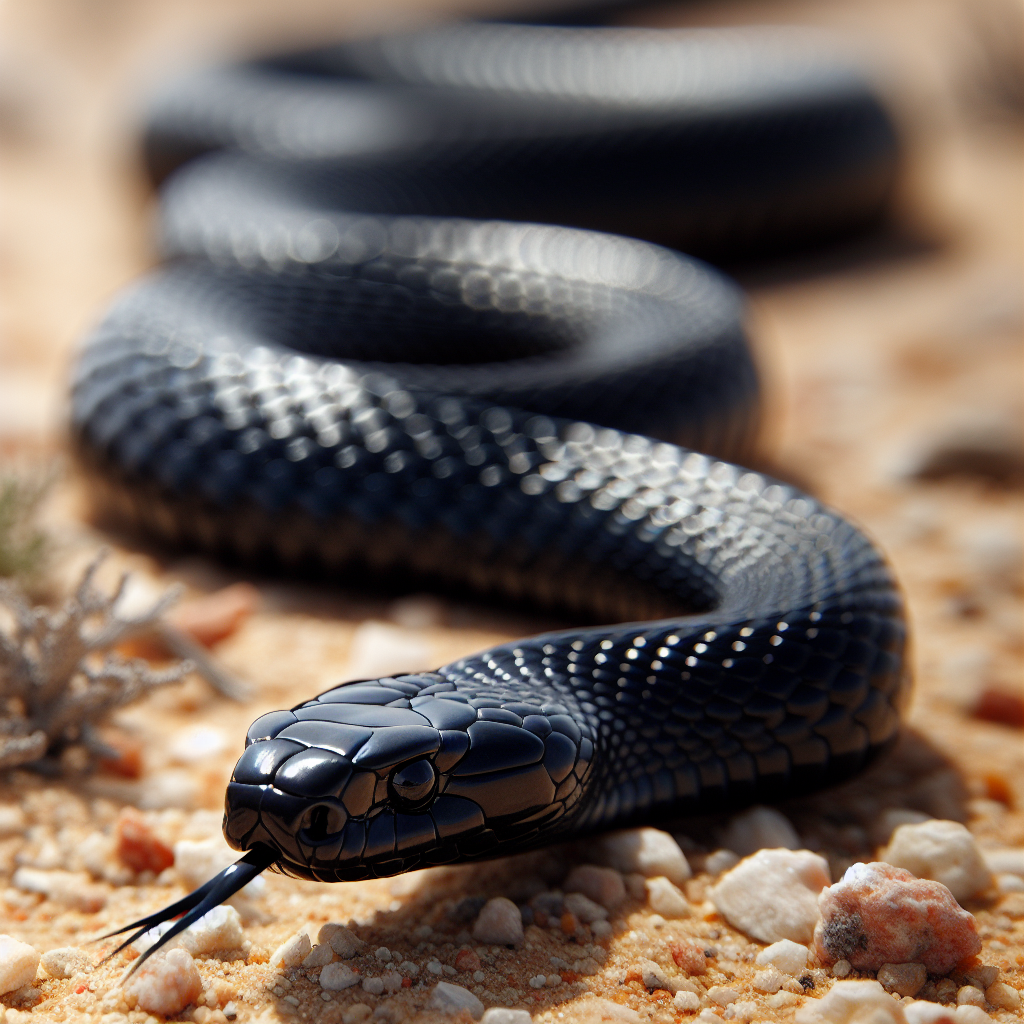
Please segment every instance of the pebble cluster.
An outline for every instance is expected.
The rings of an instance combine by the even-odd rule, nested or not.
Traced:
[[[601,837],[572,853],[573,866],[527,896],[469,896],[447,902],[445,912],[383,942],[371,919],[305,925],[268,950],[252,937],[268,920],[263,879],[202,919],[128,978],[98,967],[92,949],[69,946],[41,952],[18,937],[0,934],[0,1024],[42,1024],[63,1019],[67,1008],[96,1016],[97,1024],[150,1024],[184,1015],[196,1024],[260,1021],[268,1008],[282,1017],[336,1024],[450,1020],[513,1024],[547,1020],[548,1009],[571,999],[575,1020],[616,1024],[644,1021],[628,997],[644,994],[658,1024],[739,1022],[757,1024],[788,1015],[798,1024],[973,1024],[1021,1019],[1024,964],[983,964],[977,920],[959,901],[996,901],[1012,932],[1024,925],[1024,851],[980,848],[971,832],[956,822],[913,819],[897,825],[876,863],[854,864],[835,882],[829,860],[804,848],[792,823],[775,809],[755,808],[733,818],[721,838],[732,845],[699,856],[695,872],[676,837],[646,827]],[[192,888],[216,874],[234,856],[215,832],[215,815],[122,810],[101,830],[73,836],[78,859],[15,805],[0,807],[0,833],[21,839],[19,862],[1,899],[18,920],[40,907],[82,916],[83,930],[113,924],[128,912],[117,894],[146,879]],[[136,939],[129,957],[150,947],[167,924]]]

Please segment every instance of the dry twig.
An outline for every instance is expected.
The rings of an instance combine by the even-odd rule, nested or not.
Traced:
[[[96,733],[96,724],[110,712],[135,700],[156,687],[180,680],[192,668],[187,662],[156,672],[142,659],[125,659],[110,649],[130,635],[152,628],[178,596],[176,588],[168,591],[152,608],[138,616],[120,617],[115,610],[128,580],[126,575],[110,595],[95,587],[95,575],[106,554],[100,554],[88,567],[73,596],[57,611],[32,606],[19,587],[8,581],[0,581],[0,604],[6,611],[7,624],[0,627],[0,769],[29,764],[54,765],[66,749],[78,746],[95,756],[111,754]]]

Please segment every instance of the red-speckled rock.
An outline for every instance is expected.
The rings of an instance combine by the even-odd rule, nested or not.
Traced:
[[[908,871],[881,862],[853,865],[839,882],[823,890],[818,899],[822,919],[815,931],[815,944],[819,960],[828,965],[844,958],[858,970],[877,970],[884,964],[916,963],[925,965],[930,974],[946,974],[961,961],[978,953],[981,948],[975,918],[958,905],[947,888],[938,882],[916,878]]]

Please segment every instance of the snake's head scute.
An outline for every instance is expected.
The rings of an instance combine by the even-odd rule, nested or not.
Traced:
[[[271,711],[250,726],[246,749],[236,766],[227,792],[224,830],[229,843],[240,850],[266,845],[279,852],[278,867],[289,873],[329,881],[391,875],[417,867],[514,852],[553,839],[568,826],[591,777],[593,739],[562,705],[511,701],[460,690],[436,674],[420,674],[341,685],[289,711]]]

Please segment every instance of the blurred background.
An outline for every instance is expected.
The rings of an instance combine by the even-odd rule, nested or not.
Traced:
[[[906,151],[898,196],[887,223],[866,236],[780,259],[730,266],[750,295],[751,331],[766,381],[768,411],[765,461],[865,525],[890,553],[911,600],[919,681],[915,721],[982,780],[993,763],[1008,778],[1024,779],[1024,750],[1013,717],[964,735],[963,723],[992,691],[1020,702],[1022,482],[1022,130],[1024,118],[1021,0],[726,0],[620,7],[614,23],[655,26],[796,23],[832,28],[862,53],[898,123]],[[153,196],[140,169],[140,116],[145,94],[163,75],[207,61],[467,16],[517,13],[484,0],[135,0],[3,0],[0,17],[0,455],[10,462],[40,462],[61,449],[69,356],[116,290],[155,263]],[[427,616],[423,658],[432,663],[478,645],[480,635],[447,634]],[[270,678],[275,666],[263,647],[230,656],[247,675]],[[381,611],[323,612],[346,619],[335,661],[344,662],[358,620]],[[76,523],[80,510],[71,487],[58,515]],[[312,673],[329,677],[333,662]]]

